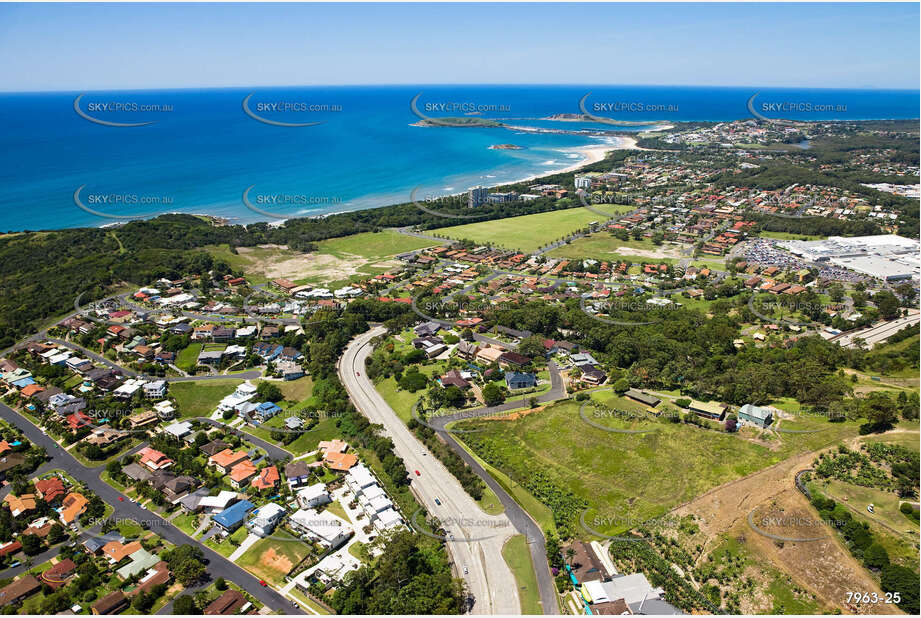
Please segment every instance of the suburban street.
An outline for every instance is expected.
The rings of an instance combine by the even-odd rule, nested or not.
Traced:
[[[446,543],[457,569],[458,575],[463,577],[474,599],[471,614],[519,614],[521,610],[516,581],[501,553],[505,541],[514,534],[513,524],[505,514],[493,516],[485,514],[465,491],[455,477],[412,434],[409,429],[380,395],[365,374],[365,360],[372,351],[371,339],[386,332],[382,326],[354,338],[345,350],[338,366],[340,378],[357,408],[374,423],[383,425],[385,432],[394,441],[394,453],[401,457],[410,471],[420,470],[421,476],[413,475],[412,490],[431,515],[441,518],[448,533],[457,539]],[[549,613],[557,613],[555,598]]]
[[[79,481],[83,482],[105,502],[115,507],[115,516],[130,519],[139,523],[145,522],[150,530],[175,545],[194,544],[201,549],[207,562],[207,570],[213,580],[222,577],[241,586],[262,603],[271,609],[290,614],[306,614],[303,610],[271,588],[261,586],[258,579],[208,547],[192,539],[161,517],[126,499],[119,503],[119,497],[125,496],[99,478],[104,467],[87,468],[65,451],[50,437],[17,412],[0,402],[0,417],[19,428],[31,442],[45,449],[50,459],[41,469],[60,469]],[[0,577],[7,577],[5,571]]]

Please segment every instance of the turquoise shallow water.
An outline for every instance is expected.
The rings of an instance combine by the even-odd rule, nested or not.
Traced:
[[[597,123],[553,122],[544,118],[557,113],[579,113],[579,100],[591,91],[586,103],[626,103],[619,112],[597,112],[612,118],[637,122],[689,120],[727,120],[750,117],[745,103],[757,89],[732,88],[553,86],[375,86],[369,87],[186,90],[85,93],[78,106],[82,113],[104,122],[128,123],[151,122],[143,126],[117,127],[91,122],[74,111],[76,92],[0,95],[0,231],[103,225],[114,221],[77,208],[73,197],[79,187],[80,202],[97,212],[122,217],[173,211],[214,214],[242,223],[266,218],[244,207],[242,193],[251,186],[250,200],[261,200],[259,207],[282,216],[314,215],[407,201],[415,186],[425,195],[461,192],[472,186],[497,184],[565,167],[580,160],[579,147],[602,144],[608,138],[592,133],[615,130],[627,134],[641,127],[620,128]],[[792,112],[783,115],[800,119],[917,118],[918,91],[762,90],[758,101],[805,101],[847,106],[845,113]],[[418,93],[417,109],[432,117],[459,116],[480,108],[479,117],[498,119],[511,125],[563,130],[568,133],[523,132],[499,128],[418,127],[409,103]],[[250,93],[249,111],[274,123],[320,122],[314,126],[288,127],[259,122],[244,113],[242,102]],[[489,145],[515,143],[521,150],[493,150]],[[637,112],[637,103],[667,111]],[[142,106],[159,106],[161,111],[141,110]],[[301,108],[325,105],[319,112]]]

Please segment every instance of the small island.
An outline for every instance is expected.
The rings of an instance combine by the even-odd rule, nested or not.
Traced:
[[[431,127],[443,126],[448,127],[500,127],[504,126],[502,123],[484,118],[476,117],[436,117],[431,118],[423,118],[410,126]]]
[[[591,119],[588,115],[579,113],[558,113],[542,119],[542,120],[557,121],[587,121]]]
[[[520,150],[524,148],[518,145],[512,144],[495,144],[497,145],[492,145],[488,147],[489,149],[500,150]]]

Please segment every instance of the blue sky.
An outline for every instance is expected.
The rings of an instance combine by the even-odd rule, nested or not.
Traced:
[[[918,89],[919,85],[919,4],[687,4],[337,4],[244,4],[0,5],[0,90],[9,91],[340,84],[518,83],[773,86]]]

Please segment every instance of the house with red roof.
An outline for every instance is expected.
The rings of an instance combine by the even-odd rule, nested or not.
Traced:
[[[38,494],[45,502],[50,503],[62,498],[66,495],[66,489],[61,479],[55,475],[47,479],[43,479],[35,481],[35,487]]]
[[[29,384],[21,390],[21,395],[26,398],[30,398],[36,394],[46,389],[36,384]]]
[[[67,424],[72,431],[76,431],[83,427],[91,426],[92,424],[90,417],[79,411],[67,416],[66,419]]]
[[[173,465],[175,463],[163,453],[150,447],[147,447],[139,451],[140,458],[139,463],[147,467],[152,470],[161,470]]]
[[[280,475],[278,469],[274,466],[268,466],[260,471],[256,478],[253,479],[251,486],[259,490],[275,488],[278,484],[280,480]]]

